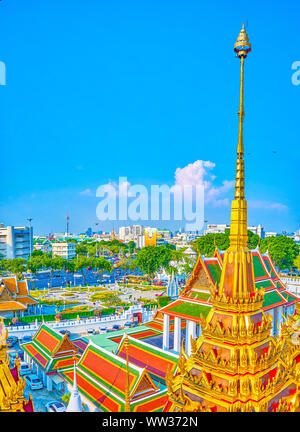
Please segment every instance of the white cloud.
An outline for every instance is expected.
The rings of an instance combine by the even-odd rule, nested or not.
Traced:
[[[171,188],[174,192],[175,186],[184,186],[189,185],[194,186],[201,185],[204,187],[205,195],[205,201],[215,207],[228,206],[230,202],[229,199],[224,197],[234,186],[234,181],[223,180],[221,187],[213,184],[216,179],[216,175],[212,174],[212,171],[216,166],[214,162],[208,161],[198,160],[193,163],[191,163],[182,168],[177,168],[175,172],[175,185]]]
[[[91,189],[88,188],[78,193],[81,195],[84,196],[94,196],[94,195],[91,190]]]

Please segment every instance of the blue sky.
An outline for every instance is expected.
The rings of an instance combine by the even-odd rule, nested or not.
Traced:
[[[293,231],[299,227],[299,117],[300,87],[292,84],[292,63],[300,60],[299,1],[208,2],[188,0],[124,1],[31,0],[27,1],[0,2],[0,60],[6,64],[6,86],[0,86],[1,113],[0,120],[0,137],[2,145],[2,184],[0,198],[0,218],[6,225],[23,225],[29,216],[34,218],[33,225],[36,233],[59,232],[65,230],[65,215],[70,214],[70,231],[82,231],[96,222],[96,207],[99,201],[95,194],[97,187],[125,176],[131,184],[174,184],[176,168],[183,169],[199,160],[213,163],[211,187],[217,190],[234,179],[238,127],[239,63],[232,50],[244,19],[252,48],[245,65],[245,114],[244,141],[249,225],[263,224],[267,231]],[[224,204],[206,203],[205,216],[209,223],[229,222],[233,189],[227,189],[220,196]],[[179,228],[177,223],[160,222],[161,227]],[[102,228],[110,230],[113,223],[104,221]]]

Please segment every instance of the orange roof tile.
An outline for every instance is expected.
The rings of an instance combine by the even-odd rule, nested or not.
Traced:
[[[32,298],[28,296],[21,297],[17,296],[17,301],[21,303],[26,305],[33,304],[37,304],[38,302]]]
[[[20,310],[26,309],[26,306],[18,302],[14,301],[9,301],[7,302],[0,302],[0,314],[2,310],[3,311],[18,310]]]
[[[3,280],[8,289],[13,293],[17,293],[18,292],[17,288],[17,284],[16,279],[15,277],[11,277],[9,278],[3,278]]]
[[[27,282],[25,281],[21,281],[17,282],[18,287],[19,295],[28,295],[28,289]]]

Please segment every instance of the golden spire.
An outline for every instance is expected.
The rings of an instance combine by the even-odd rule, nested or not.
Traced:
[[[232,201],[231,212],[230,241],[230,247],[225,253],[219,292],[231,296],[246,296],[255,290],[254,285],[254,279],[251,253],[248,248],[247,217],[247,203],[245,199],[244,184],[245,177],[244,166],[243,128],[244,108],[244,60],[252,49],[245,29],[244,23],[233,49],[240,60],[240,96],[238,116],[239,116],[239,129],[237,151],[236,173],[234,201]]]
[[[242,29],[234,46],[234,50],[240,59],[240,98],[238,115],[239,117],[239,128],[237,152],[236,175],[234,200],[232,204],[231,221],[230,244],[238,246],[247,247],[248,236],[247,233],[247,205],[245,200],[244,183],[245,176],[244,169],[244,161],[243,157],[244,153],[243,138],[244,101],[244,60],[252,49],[243,23]]]
[[[251,50],[251,46],[249,42],[247,34],[243,24],[242,29],[234,46],[234,50],[237,54],[241,61],[240,80],[240,102],[238,116],[239,114],[239,127],[238,146],[237,151],[238,157],[237,161],[236,178],[235,195],[235,199],[244,199],[244,167],[243,156],[244,152],[243,143],[243,125],[244,111],[243,107],[244,77],[244,59]]]
[[[111,236],[111,240],[112,242],[115,238],[115,236],[114,225],[112,231]]]
[[[131,412],[130,405],[130,392],[129,373],[129,359],[128,361],[129,355],[129,344],[128,335],[126,334],[124,342],[125,347],[126,351],[126,381],[125,400],[125,412]]]

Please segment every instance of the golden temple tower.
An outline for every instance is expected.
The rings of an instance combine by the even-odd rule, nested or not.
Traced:
[[[23,395],[23,392],[25,388],[25,379],[19,376],[19,367],[20,363],[17,356],[14,367],[11,370],[9,358],[7,351],[8,350],[6,341],[7,337],[7,330],[4,325],[3,317],[0,322],[0,412],[30,412],[34,411],[33,406],[32,397],[30,393],[28,402]]]
[[[287,350],[284,336],[271,338],[272,319],[270,315],[266,316],[262,310],[264,291],[255,287],[254,280],[253,257],[248,247],[247,222],[247,203],[245,199],[244,182],[245,178],[244,167],[243,125],[244,111],[244,62],[251,48],[244,25],[234,46],[235,51],[240,61],[240,83],[239,130],[237,150],[235,193],[231,208],[230,245],[224,256],[221,276],[219,284],[212,293],[211,298],[213,305],[206,319],[201,317],[202,334],[195,342],[192,338],[192,353],[189,358],[182,349],[179,359],[177,375],[167,374],[166,380],[168,388],[169,401],[165,411],[214,411],[218,412],[235,411],[291,411],[296,401],[300,383],[295,360],[295,351],[299,350],[299,345],[293,350],[294,358]]]

